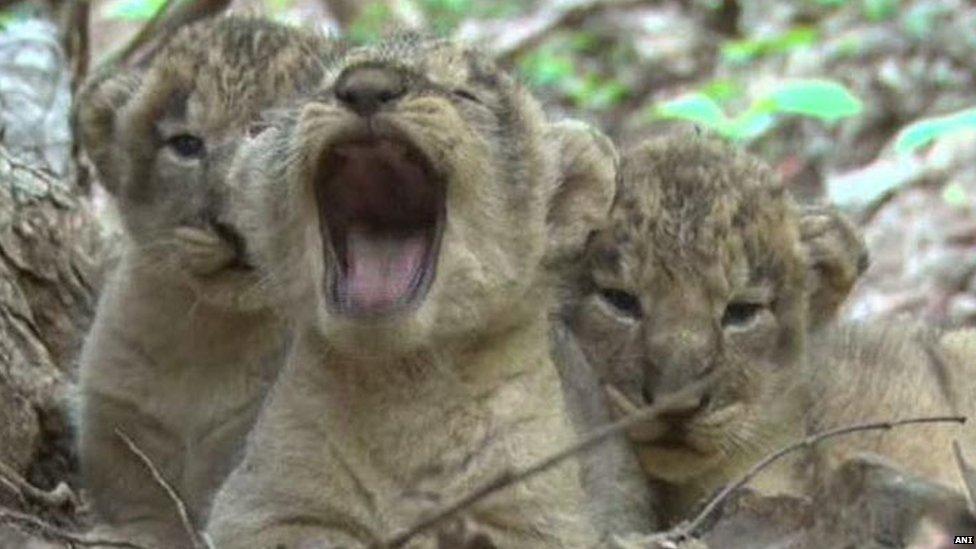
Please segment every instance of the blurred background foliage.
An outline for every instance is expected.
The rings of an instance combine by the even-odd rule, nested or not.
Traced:
[[[794,118],[807,118],[828,126],[862,113],[864,99],[841,78],[791,78],[786,74],[756,84],[757,65],[774,64],[818,52],[836,59],[855,58],[862,54],[870,37],[846,32],[836,21],[841,18],[870,32],[870,25],[894,23],[907,40],[924,41],[930,37],[939,19],[953,15],[951,2],[913,2],[898,0],[799,0],[778,3],[789,6],[790,15],[771,24],[741,22],[747,3],[718,0],[684,0],[675,2],[617,2],[627,7],[675,5],[710,35],[712,50],[693,53],[712,57],[690,60],[708,65],[717,77],[706,79],[669,97],[667,93],[637,110],[637,119],[643,122],[674,119],[694,122],[733,140],[748,144]],[[597,116],[647,98],[647,90],[634,66],[649,62],[645,36],[635,29],[605,25],[615,2],[590,2],[609,6],[593,16],[605,24],[588,21],[556,29],[513,61],[525,81],[547,99],[567,108]],[[395,0],[353,2],[355,13],[342,30],[353,42],[366,43],[377,39],[393,27],[420,27],[439,36],[451,36],[468,26],[487,21],[519,23],[544,8],[558,14],[588,3],[559,1]],[[917,121],[901,133],[894,151],[908,155],[945,135],[976,128],[974,110],[962,110],[958,114]],[[105,19],[138,22],[149,20],[167,0],[111,0],[102,7]],[[285,18],[300,0],[263,0],[263,10]],[[688,30],[664,26],[652,16],[645,21],[650,35]],[[783,7],[759,1],[755,7],[781,11]],[[15,12],[5,14],[8,21],[17,17]]]

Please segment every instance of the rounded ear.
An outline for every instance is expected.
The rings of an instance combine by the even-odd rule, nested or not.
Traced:
[[[558,179],[550,197],[547,218],[548,239],[545,263],[550,264],[573,259],[581,253],[589,234],[606,219],[616,191],[619,168],[619,156],[615,147],[609,138],[597,129],[583,122],[572,120],[566,120],[548,126],[545,137],[548,146],[556,147],[558,166]]]
[[[117,129],[117,114],[133,95],[138,88],[141,80],[139,74],[132,72],[105,72],[90,77],[76,96],[73,112],[73,121],[80,144],[97,171],[99,180],[110,193],[117,194],[120,184],[119,162],[115,155],[117,148],[114,142]]]
[[[801,242],[808,258],[808,291],[810,327],[815,329],[832,320],[857,280],[869,265],[868,251],[858,228],[833,206],[821,204],[801,206],[800,211],[800,230]]]

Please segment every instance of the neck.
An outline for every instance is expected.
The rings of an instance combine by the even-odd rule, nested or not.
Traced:
[[[547,421],[551,418],[536,417],[539,411],[520,408],[517,403],[530,391],[533,398],[544,398],[553,403],[551,410],[561,411],[558,380],[548,354],[545,317],[541,314],[522,325],[467,346],[424,349],[412,353],[381,358],[353,357],[341,354],[308,330],[300,331],[283,377],[301,384],[313,383],[315,392],[325,397],[317,399],[317,416],[327,422],[330,435],[379,458],[389,455],[422,463],[432,449],[469,448],[482,443],[487,428],[502,429],[519,421]],[[379,465],[396,469],[409,463]],[[416,451],[390,451],[404,446],[411,447]]]
[[[149,269],[139,267],[137,257],[125,256],[113,274],[104,296],[106,313],[100,315],[113,324],[117,332],[135,340],[148,352],[159,352],[161,357],[191,349],[194,355],[205,361],[209,355],[216,361],[255,351],[256,347],[273,344],[280,334],[273,327],[278,325],[270,309],[243,311],[219,306],[206,301],[178,276],[160,274]]]
[[[490,336],[462,343],[432,345],[405,352],[380,355],[359,355],[341,350],[318,335],[313,328],[299,329],[300,336],[296,346],[304,349],[305,358],[291,361],[322,383],[324,389],[330,392],[347,394],[354,393],[383,394],[385,399],[401,392],[411,394],[425,385],[449,382],[467,390],[476,391],[478,387],[494,385],[507,378],[551,364],[547,351],[546,324],[544,315],[539,314]]]

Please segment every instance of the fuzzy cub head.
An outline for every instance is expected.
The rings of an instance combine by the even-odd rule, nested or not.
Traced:
[[[751,459],[766,448],[796,416],[799,403],[787,395],[803,371],[809,279],[820,275],[801,237],[801,213],[770,169],[754,158],[719,141],[692,135],[675,135],[642,144],[623,157],[620,188],[606,226],[594,234],[587,245],[578,300],[569,309],[570,323],[591,363],[605,381],[618,387],[633,405],[649,403],[705,379],[704,388],[692,403],[630,433],[648,474],[667,481],[684,482],[737,465],[736,459]],[[823,255],[820,261],[845,260],[856,255]],[[824,222],[815,233],[822,239],[831,224]]]
[[[579,123],[548,124],[530,94],[486,55],[452,42],[402,35],[376,45],[350,50],[323,81],[320,90],[257,139],[251,161],[240,166],[254,193],[254,235],[261,240],[271,283],[294,311],[304,311],[328,342],[356,354],[396,354],[435,344],[470,343],[472,329],[483,335],[507,329],[541,310],[545,303],[540,265],[582,245],[589,228],[577,218],[594,219],[605,215],[613,195],[615,154],[601,135]]]
[[[319,81],[334,46],[318,35],[260,19],[230,16],[188,26],[174,35],[140,66],[120,69],[94,77],[81,91],[76,109],[77,121],[84,148],[96,167],[101,182],[115,198],[139,259],[151,269],[183,279],[197,289],[202,299],[229,306],[248,307],[261,300],[256,292],[245,292],[256,280],[247,245],[239,231],[232,206],[233,182],[228,177],[229,167],[242,138],[257,127],[260,112],[281,103]]]

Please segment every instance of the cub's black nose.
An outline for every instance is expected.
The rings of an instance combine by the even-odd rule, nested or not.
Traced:
[[[367,65],[347,68],[339,77],[335,87],[335,96],[350,108],[362,116],[367,116],[376,112],[383,104],[391,102],[404,95],[406,88],[406,83],[402,74],[394,68]]]

